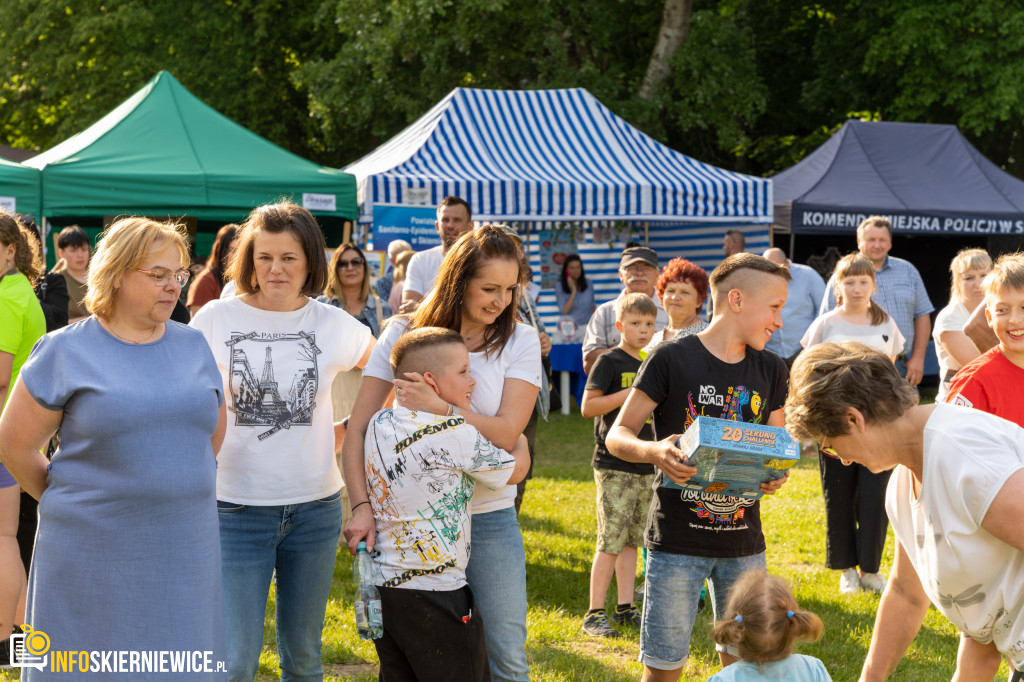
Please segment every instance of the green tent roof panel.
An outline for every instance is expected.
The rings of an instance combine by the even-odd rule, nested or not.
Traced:
[[[355,218],[357,214],[355,179],[347,173],[318,165],[284,150],[227,118],[198,99],[166,71],[161,71],[155,78],[92,126],[24,163],[42,171],[43,203],[42,212],[46,217],[124,214],[157,215],[189,215],[201,219],[235,221],[242,219],[253,207],[285,198],[304,206],[315,214]]]
[[[37,169],[24,166],[4,159],[0,159],[0,207],[12,212],[30,214],[38,221],[40,217],[41,193],[41,175]]]

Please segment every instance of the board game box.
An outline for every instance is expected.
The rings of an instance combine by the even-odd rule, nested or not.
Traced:
[[[753,499],[761,499],[760,483],[781,478],[789,468],[799,460],[799,444],[783,428],[701,416],[697,418],[678,441],[678,447],[686,456],[688,464],[697,468],[697,474],[681,486],[664,477],[664,486]]]

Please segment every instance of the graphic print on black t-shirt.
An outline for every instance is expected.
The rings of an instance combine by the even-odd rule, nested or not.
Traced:
[[[230,410],[235,414],[235,426],[272,427],[257,436],[262,441],[283,429],[295,426],[309,426],[315,409],[318,380],[317,355],[322,351],[316,346],[315,334],[308,332],[289,334],[233,333],[230,340],[224,343],[231,348],[231,361],[229,385],[231,396]]]

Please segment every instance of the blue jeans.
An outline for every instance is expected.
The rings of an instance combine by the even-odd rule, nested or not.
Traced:
[[[642,614],[639,661],[648,667],[661,670],[674,670],[683,666],[687,659],[692,628],[703,583],[708,579],[708,592],[716,620],[725,613],[725,606],[732,586],[742,573],[749,570],[766,570],[765,553],[737,558],[723,558],[701,557],[648,550],[646,570],[646,591]],[[723,651],[724,647],[717,646],[718,651]]]
[[[252,682],[257,671],[263,640],[265,610],[271,577],[275,575],[277,642],[283,681],[322,680],[321,645],[323,622],[331,584],[342,520],[341,496],[339,492],[324,498],[305,503],[277,506],[250,506],[218,501],[220,528],[229,679],[233,682]]]
[[[526,587],[525,554],[521,532],[514,508],[510,507],[501,510],[473,515],[471,525],[471,553],[466,573],[478,610],[483,617],[485,637],[492,678],[495,682],[504,681],[522,682],[529,679],[529,670],[525,651],[527,602]]]

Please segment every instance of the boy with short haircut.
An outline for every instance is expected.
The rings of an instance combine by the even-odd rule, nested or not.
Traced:
[[[605,444],[605,438],[629,392],[641,363],[640,353],[655,333],[657,307],[646,294],[630,293],[618,299],[615,306],[616,318],[615,326],[621,336],[618,346],[598,357],[590,373],[581,406],[582,417],[594,419],[595,448],[592,463],[597,491],[597,540],[590,580],[589,607],[581,629],[590,636],[614,637],[619,635],[609,624],[603,608],[613,571],[616,577],[618,597],[612,620],[617,623],[640,626],[640,613],[633,603],[637,548],[642,541],[652,494],[654,467],[650,464],[626,462],[609,453]],[[645,424],[639,438],[652,441],[653,435],[649,424]]]
[[[732,584],[747,570],[765,570],[765,546],[757,500],[665,487],[666,477],[681,485],[698,472],[686,462],[676,442],[697,417],[704,416],[777,426],[784,425],[783,407],[787,393],[788,370],[781,358],[763,348],[775,330],[782,326],[781,313],[787,298],[789,270],[760,256],[742,252],[725,259],[709,276],[715,312],[709,327],[701,333],[660,343],[645,361],[606,440],[609,451],[627,461],[652,463],[659,469],[645,537],[647,553],[645,605],[642,616],[639,660],[645,665],[644,680],[677,680],[687,659],[690,637],[702,584],[707,578],[716,620],[722,617]],[[655,442],[643,441],[638,434],[653,414]],[[736,652],[717,646],[723,666],[736,661]],[[762,493],[773,494],[784,482],[786,477],[761,485]]]
[[[456,412],[469,409],[474,382],[470,374],[468,350],[459,334],[447,329],[427,327],[405,333],[392,348],[390,360],[395,377],[416,371],[452,407],[447,415],[434,415],[397,406],[379,411],[371,420],[365,439],[367,488],[377,527],[372,557],[376,573],[374,581],[381,593],[384,634],[374,642],[380,661],[382,679],[452,680],[490,680],[490,674],[482,619],[474,611],[474,598],[464,575],[470,552],[470,516],[468,508],[476,482],[494,489],[523,478],[530,462],[522,437],[511,454],[495,447]]]
[[[1001,255],[983,281],[985,317],[1000,343],[961,368],[951,383],[948,402],[982,410],[1024,426],[1024,402],[1020,398],[1021,386],[1024,386],[1024,253]]]

